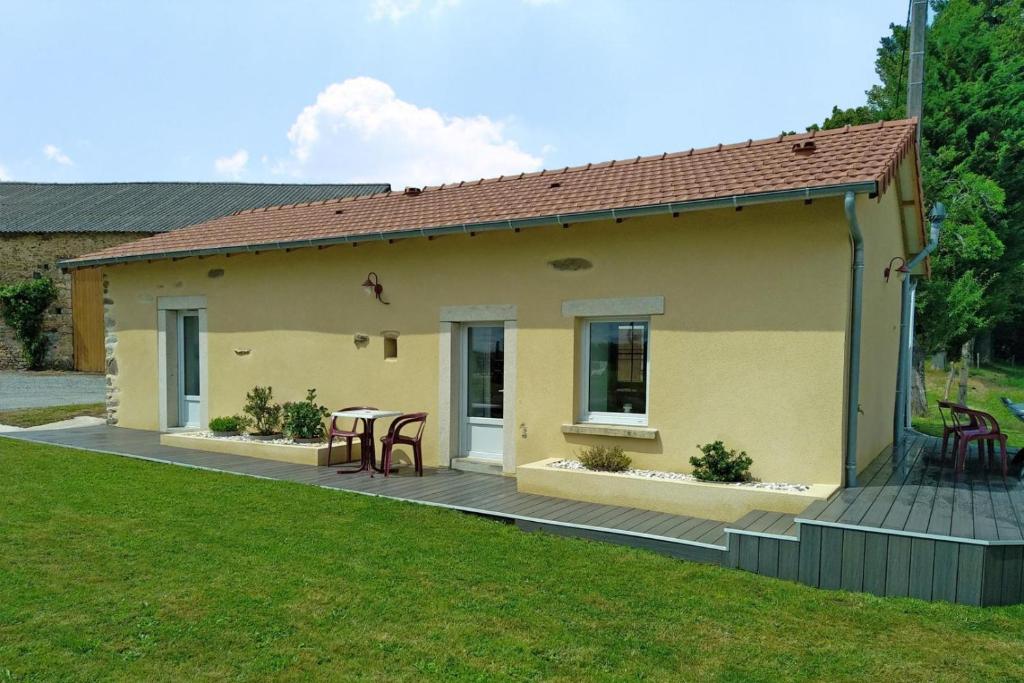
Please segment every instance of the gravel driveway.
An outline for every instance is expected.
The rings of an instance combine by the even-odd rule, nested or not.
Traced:
[[[30,372],[0,371],[0,410],[72,404],[101,403],[105,401],[105,377],[101,374],[66,372]]]

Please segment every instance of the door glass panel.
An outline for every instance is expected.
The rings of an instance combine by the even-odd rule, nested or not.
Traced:
[[[184,396],[200,396],[199,345],[198,316],[188,315],[183,317],[182,333],[183,337],[183,360]]]
[[[474,326],[467,329],[467,417],[503,418],[504,327],[480,327]]]
[[[596,321],[590,323],[588,409],[593,412],[646,414],[647,349],[648,324],[643,321]]]

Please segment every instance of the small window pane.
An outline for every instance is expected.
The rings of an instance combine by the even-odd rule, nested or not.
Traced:
[[[646,414],[648,323],[644,321],[597,321],[589,323],[589,370],[588,409],[592,412],[635,414]]]
[[[467,384],[467,407],[468,417],[503,418],[504,343],[504,328],[499,326],[472,326],[467,329]]]
[[[185,396],[200,396],[199,347],[198,317],[193,315],[185,315],[183,319],[183,332],[184,392]]]

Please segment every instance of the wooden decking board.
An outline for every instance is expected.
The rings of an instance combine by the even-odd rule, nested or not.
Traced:
[[[650,514],[646,515],[643,519],[623,528],[623,530],[639,533],[652,534],[652,529],[674,519],[673,516],[662,512],[651,511]]]
[[[959,554],[962,544],[952,542],[936,541],[934,551],[934,558],[933,579],[931,591],[931,599],[952,602],[956,602],[957,586],[957,579],[959,564]]]
[[[730,528],[739,529],[747,529],[749,525],[755,522],[769,512],[762,510],[752,510],[734,522],[730,523]]]
[[[489,495],[485,495],[482,491],[478,496],[469,499],[463,504],[467,507],[501,510],[509,502],[517,498],[521,494],[514,489],[500,489]],[[567,516],[561,513],[557,518],[562,519]],[[578,509],[573,512],[578,515]]]
[[[1007,546],[1000,548],[1003,552],[1003,565],[1001,595],[1001,604],[1013,604],[1019,602],[1021,598],[1022,564],[1024,561],[1023,548],[1019,546]]]
[[[763,532],[778,535],[782,535],[795,536],[795,530],[794,515],[790,514],[780,514],[776,521],[763,530]]]
[[[931,600],[932,596],[933,577],[936,541],[922,538],[911,538],[910,569],[908,584],[908,596],[924,600]]]
[[[762,575],[778,577],[779,573],[779,567],[780,541],[776,539],[766,538],[759,538],[758,553],[757,572]]]
[[[589,526],[603,526],[607,520],[621,515],[635,509],[618,506],[607,506],[605,510],[598,513],[587,518],[583,523]]]
[[[864,561],[866,536],[866,532],[849,530],[843,530],[842,542],[841,579],[840,585],[844,590],[860,592],[863,588],[865,568]]]
[[[958,544],[957,573],[957,595],[956,599],[958,603],[978,606],[982,605],[983,593],[982,587],[984,572],[984,560],[987,549],[981,546],[962,544]]]
[[[934,503],[937,491],[936,487],[927,483],[923,483],[918,488],[917,495],[913,503],[902,530],[922,533],[927,531],[934,509]]]
[[[749,525],[746,530],[753,532],[764,532],[770,526],[784,516],[782,513],[774,512],[767,512],[758,519]]]
[[[888,536],[881,533],[865,532],[863,555],[863,572],[862,589],[866,592],[883,597],[886,593],[886,583],[888,544]]]
[[[625,512],[605,519],[603,526],[620,529],[628,527],[632,520],[641,518],[650,511],[636,508],[627,508]]]
[[[719,523],[707,530],[702,534],[694,539],[696,542],[720,545],[724,544],[724,530],[726,526],[725,524]]]
[[[666,529],[661,530],[661,535],[672,538],[686,538],[688,533],[693,529],[706,521],[701,518],[693,518],[684,519],[682,517],[679,522]]]
[[[664,521],[653,527],[648,531],[653,535],[664,535],[668,530],[684,521],[695,519],[691,517],[670,515]]]
[[[995,520],[990,490],[986,481],[980,480],[972,485],[975,537],[986,540],[998,540],[998,535]]]
[[[554,499],[549,506],[539,508],[534,510],[533,516],[542,517],[548,519],[552,519],[556,515],[564,511],[571,510],[581,505],[581,501]],[[619,529],[624,527],[615,527]]]
[[[888,542],[886,570],[886,586],[885,595],[889,597],[900,597],[909,595],[911,544],[911,538],[891,535],[887,537]]]
[[[811,586],[818,586],[820,577],[821,541],[821,533],[824,527],[812,525],[801,525],[798,565],[798,581]]]
[[[778,578],[797,582],[799,573],[799,553],[800,543],[796,541],[779,541]]]
[[[577,523],[585,525],[593,525],[599,519],[605,517],[614,509],[626,509],[613,506],[599,504],[590,512],[582,512],[578,518]]]
[[[1008,541],[1020,541],[1024,539],[1021,533],[1021,528],[1006,487],[1002,482],[991,482],[989,486],[993,509],[993,515],[999,540]]]
[[[762,539],[755,537],[744,535],[738,536],[739,548],[739,568],[751,572],[758,572],[758,567],[759,546]]]
[[[924,467],[914,467],[901,486],[885,518],[879,526],[894,529],[903,529],[912,510],[924,476]]]
[[[951,479],[935,489],[932,504],[932,513],[925,531],[932,534],[947,535],[951,533],[954,504],[956,489]]]
[[[688,528],[685,532],[674,534],[674,537],[688,540],[695,541],[709,531],[718,527],[723,523],[713,520],[703,520],[699,525]]]
[[[820,587],[828,589],[837,589],[841,587],[843,538],[845,533],[842,529],[830,527],[822,527],[821,544],[820,574],[819,583]]]

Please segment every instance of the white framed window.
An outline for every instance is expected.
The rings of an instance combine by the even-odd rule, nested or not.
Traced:
[[[649,319],[644,317],[624,317],[620,318],[588,318],[582,320],[580,421],[589,423],[635,425],[648,425],[649,367]]]

